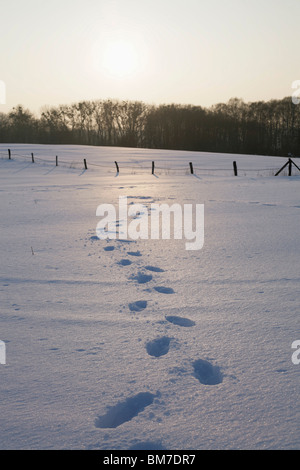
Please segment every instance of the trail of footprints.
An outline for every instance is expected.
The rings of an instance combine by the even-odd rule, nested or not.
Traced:
[[[159,396],[159,391],[156,395],[149,392],[137,394],[124,400],[109,408],[105,414],[94,419],[96,428],[115,428],[132,419],[153,403],[154,399]],[[223,377],[220,368],[203,359],[198,359],[192,363],[195,378],[203,385],[215,385],[219,384],[223,381]],[[152,357],[157,358],[167,355],[169,352],[171,342],[173,338],[166,336],[162,336],[147,342],[145,346],[148,355]],[[171,316],[165,316],[165,320],[176,326],[184,328],[192,328],[196,323],[187,317]],[[129,279],[141,284],[145,284],[153,280],[153,275],[145,272],[140,270],[136,275],[130,275]],[[134,313],[142,311],[146,309],[148,304],[147,300],[137,300],[128,304],[129,311]],[[159,293],[166,295],[175,293],[172,288],[163,286],[154,286],[153,289]],[[161,268],[149,265],[144,267],[144,271],[155,273],[161,273],[166,272]],[[122,266],[128,266],[132,265],[132,261],[126,257],[117,262]],[[140,251],[133,252],[128,250],[127,255],[131,257],[142,257]],[[103,249],[106,251],[114,251],[107,246]]]
[[[94,419],[96,428],[115,428],[131,420],[146,408],[152,404],[156,398],[160,397],[160,392],[153,394],[149,392],[137,394],[124,400],[109,408],[105,414]],[[215,385],[219,384],[223,381],[223,377],[220,368],[206,360],[202,359],[198,359],[192,362],[193,372],[193,376],[203,385]],[[148,355],[154,358],[159,358],[169,354],[171,342],[174,338],[166,336],[160,336],[149,341],[145,344],[145,348]],[[154,273],[162,273],[166,270],[155,266],[146,265],[135,274],[129,275],[129,280],[141,284],[146,284],[153,280]],[[195,326],[195,322],[188,318],[168,315],[164,319],[176,327],[187,328],[191,328]],[[127,257],[117,262],[121,267],[132,266],[134,258],[142,257],[141,251],[127,251]],[[147,300],[142,299],[133,301],[128,304],[129,311],[133,313],[141,312],[147,308],[148,304]],[[161,286],[153,286],[153,290],[163,295],[171,295],[176,293],[171,287]],[[104,248],[105,252],[114,251],[114,245],[108,245]]]

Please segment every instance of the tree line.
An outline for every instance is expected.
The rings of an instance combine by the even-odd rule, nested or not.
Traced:
[[[285,156],[290,153],[300,157],[300,106],[294,104],[289,96],[281,100],[262,101],[246,103],[242,99],[232,98],[226,103],[216,104],[209,108],[204,108],[200,106],[173,104],[150,105],[139,101],[102,100],[86,101],[53,107],[43,107],[38,117],[21,105],[16,106],[8,113],[0,113],[0,143],[74,144],[81,145],[137,147],[197,151]]]

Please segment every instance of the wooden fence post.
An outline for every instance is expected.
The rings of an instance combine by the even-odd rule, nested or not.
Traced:
[[[235,176],[238,176],[237,164],[235,160],[233,163],[234,173]]]
[[[115,160],[116,170],[117,168],[117,173],[119,173],[119,167],[117,162]]]
[[[11,158],[11,151],[12,150],[8,149],[8,155],[9,161]]]
[[[84,165],[86,171],[87,169],[87,163],[85,158],[84,160]]]
[[[34,162],[34,155],[35,154],[31,153],[32,161],[33,164]]]
[[[56,156],[56,166],[58,166],[58,156]]]
[[[277,176],[286,168],[286,167],[289,163],[289,162],[288,160],[280,170],[278,170],[278,172],[274,175]]]
[[[283,167],[279,170],[278,171],[275,175],[276,176],[278,176],[288,165],[288,172],[289,176],[292,176],[292,165],[294,165],[300,172],[300,169],[294,161],[290,158],[288,160]]]
[[[154,175],[155,166],[155,162],[153,160],[152,162],[152,175]]]
[[[294,161],[292,159],[292,163],[300,172],[300,169]]]
[[[190,169],[191,174],[194,174],[193,165],[193,164],[194,163],[190,162],[189,161]]]

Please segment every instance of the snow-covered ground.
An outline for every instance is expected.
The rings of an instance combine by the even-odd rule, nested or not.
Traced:
[[[299,366],[292,363],[292,343],[300,338],[299,314],[300,310],[299,234],[300,224],[299,176],[271,176],[286,162],[285,158],[221,155],[192,152],[66,146],[0,145],[0,172],[1,212],[0,339],[6,344],[6,365],[0,364],[1,449],[299,449]],[[100,240],[96,238],[97,206],[103,203],[118,204],[119,196],[126,196],[131,201],[148,205],[154,203],[205,204],[205,243],[200,251],[186,251],[184,240]],[[243,170],[235,178],[232,171],[232,160]],[[188,174],[190,160],[197,169],[194,175]],[[156,163],[156,175],[151,174],[151,160]],[[87,158],[88,170],[83,170],[82,159]],[[57,168],[54,164],[56,154],[62,163]],[[116,175],[115,160],[120,164],[120,173]],[[12,150],[12,161],[7,158],[7,148]],[[39,163],[31,164],[31,151]]]

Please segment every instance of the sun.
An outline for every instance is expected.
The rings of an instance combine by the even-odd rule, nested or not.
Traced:
[[[145,40],[144,36],[136,31],[118,30],[113,30],[108,32],[106,31],[101,32],[91,43],[90,53],[88,54],[90,67],[94,77],[101,77],[104,83],[124,85],[130,83],[139,83],[147,74],[152,56],[150,53],[149,46]]]
[[[106,72],[112,77],[121,79],[133,76],[138,71],[139,65],[139,56],[137,50],[132,43],[122,40],[117,40],[111,42],[107,44],[103,54],[103,58],[102,65]]]

